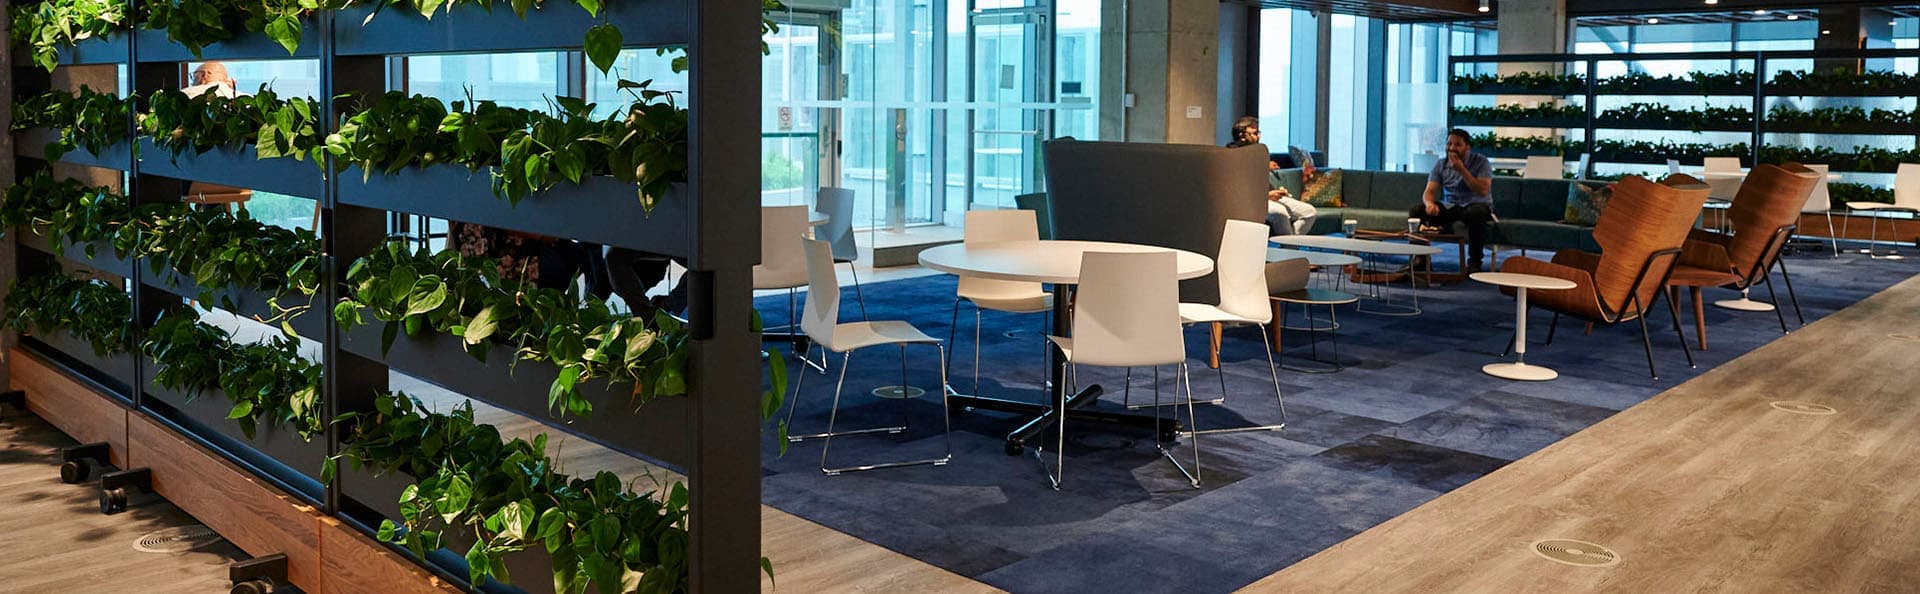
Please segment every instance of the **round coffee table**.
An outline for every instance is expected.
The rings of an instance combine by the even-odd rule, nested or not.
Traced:
[[[1367,261],[1386,256],[1432,256],[1442,252],[1438,247],[1340,237],[1302,235],[1271,236],[1270,241],[1284,246],[1309,248],[1351,253]],[[1364,313],[1394,316],[1412,316],[1421,314],[1418,290],[1412,287],[1414,275],[1408,274],[1408,280],[1412,296],[1411,305],[1393,302],[1392,282],[1372,283],[1368,285],[1371,299],[1356,304],[1355,310]]]
[[[1501,378],[1524,381],[1547,381],[1557,378],[1557,372],[1549,368],[1527,364],[1524,360],[1526,346],[1527,289],[1564,290],[1576,288],[1576,284],[1567,280],[1551,277],[1514,273],[1480,272],[1469,275],[1472,280],[1498,286],[1515,288],[1517,292],[1515,349],[1517,361],[1510,363],[1491,363],[1483,366],[1483,372]]]

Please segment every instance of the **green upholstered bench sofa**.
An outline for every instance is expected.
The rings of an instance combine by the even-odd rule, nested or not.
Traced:
[[[1563,223],[1568,192],[1573,180],[1526,179],[1496,176],[1492,185],[1493,209],[1498,222],[1492,226],[1489,241],[1497,246],[1552,250],[1570,248],[1599,252],[1590,227]],[[1345,208],[1318,206],[1318,216],[1309,234],[1338,233],[1343,219],[1354,219],[1358,228],[1384,231],[1404,229],[1409,210],[1421,201],[1427,177],[1425,173],[1348,170],[1340,170],[1341,195]],[[1274,173],[1280,184],[1297,197],[1302,195],[1300,170],[1284,169]]]

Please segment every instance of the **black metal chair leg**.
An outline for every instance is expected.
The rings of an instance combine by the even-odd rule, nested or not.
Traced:
[[[1795,310],[1797,319],[1800,325],[1804,326],[1806,322],[1797,300],[1797,296],[1791,283],[1791,278],[1783,258],[1776,259],[1789,293],[1790,300]]]
[[[1772,304],[1782,330],[1783,334],[1790,332],[1787,324],[1784,319],[1784,313],[1778,306],[1777,294],[1771,284],[1770,275],[1764,275],[1764,282],[1768,290],[1770,303]]]
[[[1697,364],[1694,361],[1691,355],[1691,351],[1687,344],[1680,319],[1681,314],[1677,299],[1669,298],[1668,300],[1670,313],[1672,317],[1672,325],[1681,346],[1690,368],[1697,368]]]
[[[1549,347],[1552,344],[1557,326],[1557,322],[1560,316],[1559,312],[1555,312],[1550,322],[1549,331],[1544,344]]]
[[[1643,346],[1649,367],[1651,378],[1657,381],[1659,379],[1651,351],[1651,346],[1650,335],[1645,320],[1646,315],[1645,308],[1640,306],[1636,295],[1633,300],[1637,313],[1636,318],[1642,331],[1643,339]]]

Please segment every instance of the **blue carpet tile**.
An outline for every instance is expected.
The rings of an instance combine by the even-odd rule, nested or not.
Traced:
[[[821,442],[793,443],[783,455],[770,430],[763,442],[764,500],[769,505],[994,586],[1017,592],[1232,591],[1372,527],[1782,336],[1776,315],[1707,308],[1709,350],[1693,352],[1699,368],[1688,368],[1663,302],[1649,321],[1659,381],[1650,379],[1638,324],[1595,327],[1589,335],[1579,320],[1560,319],[1552,344],[1545,343],[1551,315],[1538,310],[1530,317],[1528,362],[1559,370],[1559,380],[1537,383],[1504,381],[1481,373],[1481,364],[1498,361],[1512,335],[1513,303],[1490,286],[1471,282],[1419,290],[1423,315],[1393,318],[1339,309],[1340,358],[1351,366],[1332,375],[1281,371],[1286,430],[1200,437],[1203,489],[1196,490],[1158,453],[1151,433],[1069,419],[1064,489],[1053,491],[1033,455],[1006,456],[1003,436],[1024,420],[1006,412],[970,411],[953,414],[951,442],[942,439],[937,359],[932,348],[907,348],[907,381],[930,392],[910,401],[877,399],[869,390],[901,381],[901,350],[875,347],[853,355],[836,429],[908,424],[905,432],[833,440],[833,465],[938,457],[951,444],[953,463],[829,476],[820,473]],[[1198,405],[1197,422],[1201,428],[1277,423],[1282,417],[1260,338],[1250,327],[1227,330],[1220,372],[1205,367],[1206,333],[1194,327],[1186,335],[1195,398],[1228,397],[1224,406]],[[1810,323],[1920,272],[1920,263],[1809,253],[1788,258],[1803,313]],[[1040,316],[985,312],[979,393],[1040,402]],[[872,320],[906,320],[935,337],[949,335],[955,282],[949,275],[867,285],[866,312]],[[830,375],[805,372],[792,433],[825,431],[841,358],[834,356]],[[959,391],[973,392],[973,313],[962,305],[951,380]],[[1175,368],[1163,368],[1156,383],[1151,370],[1136,370],[1129,386],[1133,403],[1179,395]],[[1078,382],[1106,388],[1097,409],[1124,410],[1121,370],[1080,368]],[[1313,348],[1306,334],[1288,331],[1282,365],[1304,365]],[[787,322],[785,295],[756,302],[770,326]],[[841,311],[846,322],[860,319],[860,308],[847,291]],[[1682,326],[1692,347],[1691,307],[1682,293]],[[1193,441],[1185,438],[1170,450],[1190,465]],[[1798,326],[1783,286],[1776,284],[1789,326]],[[1707,289],[1707,301],[1738,297],[1732,290]],[[1332,358],[1324,336],[1316,347],[1320,359]],[[1294,308],[1291,323],[1306,322]]]

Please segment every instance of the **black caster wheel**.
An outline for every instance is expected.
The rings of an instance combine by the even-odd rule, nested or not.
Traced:
[[[1020,456],[1025,450],[1024,446],[1020,443],[1011,441],[1005,443],[1005,453],[1009,456]]]
[[[78,484],[84,482],[93,474],[93,463],[88,460],[71,460],[61,464],[60,476],[63,483],[70,484]]]
[[[235,583],[229,590],[230,594],[273,594],[280,591],[274,582],[264,579],[255,579]]]
[[[99,500],[100,507],[102,514],[111,515],[127,510],[128,500],[128,494],[125,488],[117,487],[102,490]]]

